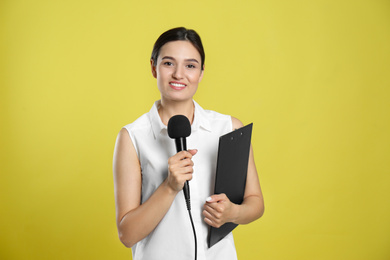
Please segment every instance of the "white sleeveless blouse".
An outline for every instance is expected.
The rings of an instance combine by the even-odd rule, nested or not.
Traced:
[[[187,148],[199,150],[193,158],[194,166],[193,178],[190,182],[191,209],[197,236],[198,250],[198,260],[236,260],[237,257],[232,233],[209,249],[207,245],[208,225],[204,222],[202,212],[206,198],[213,194],[219,138],[222,135],[232,131],[232,125],[231,116],[223,115],[213,111],[203,110],[194,100],[195,111],[191,134],[187,139]],[[141,204],[146,201],[166,178],[168,174],[168,158],[176,154],[175,142],[167,135],[167,128],[160,119],[158,112],[160,101],[156,101],[149,113],[143,115],[131,124],[125,126],[135,147],[141,165],[142,177],[142,193]],[[194,260],[194,239],[191,225],[182,190],[177,195],[170,208],[156,228],[145,238],[132,247],[133,260]]]

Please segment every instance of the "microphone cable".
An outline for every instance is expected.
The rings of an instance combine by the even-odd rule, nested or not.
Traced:
[[[189,198],[187,199],[186,197],[185,201],[186,200],[187,209],[189,214],[190,219],[193,231],[195,244],[195,260],[197,260],[197,238],[194,224],[192,216],[191,209],[190,199]]]

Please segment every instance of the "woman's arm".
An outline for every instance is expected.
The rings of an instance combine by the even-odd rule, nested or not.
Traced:
[[[195,150],[185,151],[178,153],[169,159],[169,170],[168,177],[157,189],[147,201],[141,204],[141,194],[142,180],[140,163],[129,135],[126,129],[122,129],[118,135],[115,147],[113,162],[114,181],[114,185],[116,205],[116,215],[118,232],[121,242],[127,247],[131,247],[136,243],[146,237],[159,223],[169,209],[176,195],[182,188],[185,181],[192,179],[192,168],[193,164],[191,158],[196,152]]]
[[[245,190],[243,203],[240,205],[235,204],[230,201],[225,194],[212,195],[205,204],[203,213],[205,217],[205,222],[211,226],[215,227],[219,227],[228,222],[232,222],[238,224],[247,224],[261,217],[264,212],[264,203],[256,168],[254,159],[252,146],[251,145],[249,157],[247,177]],[[241,128],[244,125],[237,119],[232,116],[233,129]]]

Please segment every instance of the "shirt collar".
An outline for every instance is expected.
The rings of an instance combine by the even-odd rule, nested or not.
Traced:
[[[211,125],[209,120],[207,117],[207,113],[198,103],[193,100],[194,105],[195,107],[194,116],[194,120],[191,126],[191,131],[194,132],[201,128],[210,132],[211,132]],[[161,104],[161,103],[160,99],[154,103],[149,113],[150,122],[151,124],[155,140],[160,133],[167,135],[167,126],[163,124],[159,115],[158,110]]]
[[[167,133],[167,126],[165,126],[162,122],[160,117],[158,113],[158,110],[160,106],[161,101],[159,100],[158,99],[153,105],[149,113],[149,117],[153,132],[155,140],[159,134],[164,131]]]
[[[195,106],[195,110],[194,115],[195,113],[194,120],[194,121],[192,125],[192,131],[195,131],[199,129],[199,128],[203,128],[203,129],[208,131],[211,132],[211,126],[209,118],[207,117],[207,113],[198,103],[193,100]]]

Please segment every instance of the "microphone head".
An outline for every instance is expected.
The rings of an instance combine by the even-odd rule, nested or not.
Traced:
[[[172,117],[171,117],[168,123],[168,133],[169,137],[173,139],[178,138],[184,138],[190,136],[191,132],[191,125],[187,117],[183,115],[176,115]]]

